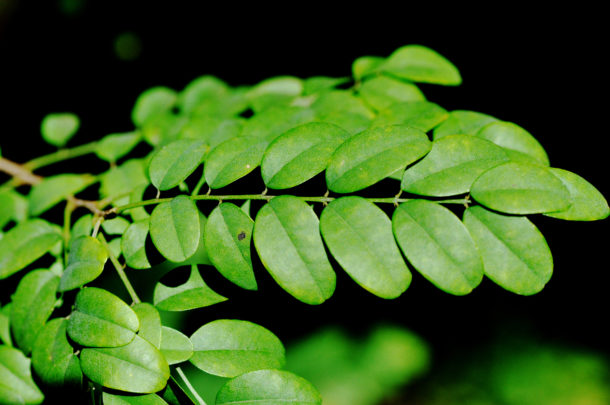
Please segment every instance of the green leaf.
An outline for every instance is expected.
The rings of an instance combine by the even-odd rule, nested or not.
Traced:
[[[35,261],[49,251],[61,240],[61,236],[55,227],[43,220],[39,219],[33,219],[21,223],[6,233],[0,240],[0,279],[6,278]]]
[[[202,105],[212,102],[216,102],[228,94],[229,90],[228,86],[221,80],[213,76],[206,75],[197,78],[190,82],[179,95],[178,103],[182,111],[189,114],[197,110]]]
[[[206,155],[208,151],[224,141],[237,137],[241,132],[243,124],[243,119],[227,118],[223,118],[208,116],[198,116],[193,118],[181,129],[180,136],[183,139],[195,139],[203,141],[206,146]]]
[[[13,346],[10,329],[10,316],[12,305],[10,302],[0,309],[0,339],[4,345]]]
[[[141,93],[136,102],[132,111],[132,122],[138,127],[143,125],[146,121],[159,115],[170,111],[177,101],[177,95],[175,91],[166,87],[159,86],[151,88]]]
[[[328,116],[338,112],[346,113],[346,112],[364,117],[369,119],[373,118],[374,114],[359,97],[355,96],[352,91],[346,90],[334,90],[321,94],[310,107],[315,112],[317,119],[325,120]]]
[[[122,235],[130,225],[129,221],[122,217],[115,217],[117,218],[108,219],[104,220],[101,225],[105,233],[109,235]]]
[[[140,326],[138,333],[139,336],[146,340],[158,349],[160,348],[162,331],[161,330],[161,319],[158,310],[152,305],[148,303],[142,302],[134,305],[132,308],[138,317]]]
[[[46,142],[59,148],[63,147],[73,136],[77,131],[80,125],[80,120],[75,114],[69,113],[53,113],[45,116],[41,124],[41,133],[43,138]]]
[[[401,186],[404,191],[415,194],[440,197],[460,194],[468,192],[475,179],[485,171],[508,160],[508,158],[502,149],[491,142],[468,135],[450,135],[434,141],[430,153],[404,173]]]
[[[134,203],[143,201],[144,194],[148,186],[147,184],[141,184],[134,187],[132,191],[129,194],[129,199],[124,203]],[[133,221],[139,221],[145,219],[151,218],[143,206],[130,209],[124,211],[124,213],[130,215]]]
[[[137,314],[122,300],[108,291],[93,287],[89,287],[81,290],[76,296],[75,309],[68,320],[67,332],[71,339],[80,345],[94,347],[112,347],[125,345],[132,341],[140,326]]]
[[[432,144],[424,133],[415,129],[404,126],[387,126],[364,131],[352,137],[342,144],[335,152],[326,171],[326,181],[330,190],[339,193],[348,193],[360,190],[374,184],[425,155],[430,149]]]
[[[319,121],[338,126],[346,130],[351,135],[353,135],[363,131],[369,127],[372,121],[372,118],[348,111],[334,111],[324,116],[324,118],[319,120]]]
[[[128,266],[135,269],[147,269],[151,267],[151,265],[147,257],[145,247],[146,241],[149,231],[149,219],[143,219],[132,224],[127,228],[121,239],[121,250]]]
[[[377,69],[385,60],[384,58],[375,56],[365,56],[357,58],[353,63],[352,66],[352,74],[355,80],[360,80],[367,76],[376,73]]]
[[[70,251],[66,268],[63,273],[59,287],[59,291],[68,291],[82,286],[94,280],[103,272],[104,266],[108,258],[108,253],[104,246],[96,239],[90,236],[83,236],[73,241],[70,246]]]
[[[261,172],[263,180],[268,187],[274,189],[282,189],[289,188],[299,185],[325,170],[334,151],[351,135],[347,131],[332,124],[314,122],[299,126],[288,131],[273,141],[266,150],[263,156],[261,166]]]
[[[425,200],[411,200],[402,204],[396,209],[392,218],[393,232],[401,249],[411,264],[425,277],[443,291],[456,295],[464,295],[470,293],[483,279],[483,264],[474,242],[462,222],[448,209],[436,203]]]
[[[488,124],[499,121],[496,118],[482,113],[465,110],[454,110],[449,113],[449,117],[437,127],[434,130],[433,135],[433,139],[436,140],[448,135],[455,135],[459,134],[468,135],[476,135],[479,131],[482,128]]]
[[[47,270],[35,270],[26,274],[21,280],[12,299],[12,305],[10,317],[10,322],[14,337],[17,344],[25,354],[29,354],[35,341],[37,336],[40,332],[53,311],[57,300],[56,294],[59,283],[59,278],[51,272]]]
[[[74,350],[68,340],[66,333],[67,325],[68,321],[63,318],[56,318],[47,323],[38,336],[34,345],[32,353],[32,366],[37,375],[44,384],[55,387],[73,386],[78,389],[82,382],[82,375],[79,358],[74,354]]]
[[[537,162],[546,166],[549,165],[548,157],[545,151],[538,141],[528,132],[524,129],[517,125],[509,122],[498,121],[486,125],[475,135],[477,136],[486,139],[506,149],[511,152],[517,152],[518,155],[523,154]]]
[[[46,178],[41,182],[33,186],[28,197],[29,201],[29,212],[31,216],[38,216],[61,201],[81,191],[91,184],[96,180],[91,175],[62,174]]]
[[[406,290],[411,281],[411,274],[401,255],[392,233],[392,225],[390,220],[380,208],[361,197],[350,196],[340,198],[333,201],[323,210],[320,220],[320,229],[325,242],[333,256],[345,271],[363,288],[380,297],[389,299],[398,297]]]
[[[604,219],[608,217],[610,213],[607,201],[601,193],[591,184],[583,178],[574,173],[561,169],[551,168],[550,171],[562,181],[569,193],[572,205],[566,210],[548,213],[544,215],[560,219],[576,221],[591,221]]]
[[[162,329],[161,345],[160,349],[170,365],[181,363],[190,359],[193,354],[193,345],[190,339],[179,331],[168,327],[163,326]]]
[[[271,332],[262,326],[247,321],[220,319],[209,323],[199,328],[191,337],[194,352],[190,360],[195,366],[210,374],[226,377],[233,377],[254,370],[274,368],[281,368],[285,362],[285,350],[280,340]]]
[[[471,188],[471,194],[473,198],[483,205],[497,211],[513,214],[525,214],[544,213],[563,210],[571,205],[570,195],[563,182],[548,169],[542,166],[510,162],[495,167],[483,173],[473,184]]]
[[[81,217],[76,221],[72,227],[70,236],[70,240],[74,240],[80,237],[89,235],[92,233],[93,225],[93,215],[87,214]]]
[[[83,372],[90,380],[105,387],[133,393],[154,393],[164,388],[170,376],[169,366],[161,352],[148,342],[136,335],[132,342],[124,346],[109,348],[86,348],[82,350],[80,359]]]
[[[303,83],[301,79],[290,76],[280,76],[267,79],[254,86],[248,91],[247,96],[251,104],[252,108],[256,113],[274,105],[280,105],[289,103],[294,98],[302,93],[303,89]]]
[[[3,190],[2,194],[0,194],[0,230],[6,226],[11,221],[19,222],[24,221],[27,214],[27,200],[20,194],[12,190]]]
[[[220,144],[209,153],[204,168],[204,173],[206,181],[210,188],[214,189],[223,187],[245,176],[257,167],[262,160],[263,154],[269,143],[268,140],[251,137],[237,137],[226,141]]]
[[[106,136],[99,141],[96,145],[95,154],[101,159],[110,162],[115,162],[129,153],[141,140],[141,136],[136,132],[128,132],[126,133],[114,133]]]
[[[129,194],[137,187],[143,185],[147,185],[149,182],[144,169],[144,161],[137,159],[131,159],[119,166],[113,167],[108,171],[101,175],[101,179],[100,196],[104,199],[113,199],[114,205],[121,205],[129,202]]]
[[[305,79],[303,82],[303,95],[310,95],[327,91],[334,89],[335,87],[345,83],[349,82],[350,79],[346,77],[338,78],[322,76],[315,76]]]
[[[44,399],[44,395],[37,387],[32,378],[30,368],[30,359],[26,358],[21,351],[7,346],[0,346],[0,398],[4,404],[16,404],[33,405],[42,403]]]
[[[502,287],[517,294],[530,295],[541,291],[552,275],[553,265],[552,255],[544,238],[540,232],[526,217],[514,216],[507,216],[494,213],[478,206],[467,208],[464,214],[464,223],[472,236],[481,254],[486,276]]]
[[[274,198],[259,210],[255,222],[253,235],[255,247],[263,264],[280,286],[294,297],[303,302],[314,305],[320,304],[332,296],[335,289],[336,276],[328,260],[319,231],[319,222],[317,216],[308,204],[296,197],[288,195],[283,195]]]
[[[313,110],[307,108],[287,106],[281,107],[272,107],[267,109],[260,113],[256,114],[245,122],[241,135],[245,137],[253,137],[261,139],[265,139],[270,142],[278,136],[290,129],[311,121],[315,118]]]
[[[177,139],[184,125],[188,122],[188,118],[181,115],[177,115],[170,111],[166,111],[149,117],[139,130],[145,141],[149,143],[152,146],[158,146],[172,141]]]
[[[377,69],[377,70],[389,73],[400,78],[415,82],[419,82],[453,86],[461,84],[462,80],[459,72],[455,66],[445,58],[436,52],[426,47],[418,45],[408,45],[395,50]]]
[[[194,201],[190,200],[187,196],[179,195],[169,202],[160,204],[153,210],[150,220],[150,233],[153,243],[162,255],[169,260],[175,262],[182,262],[195,254],[201,237],[201,233],[199,217],[199,213]]]
[[[264,405],[281,404],[302,405],[322,405],[322,398],[313,385],[304,379],[286,371],[274,370],[259,370],[242,375],[227,382],[219,391],[216,398],[216,405],[229,405],[233,404],[250,405]]]
[[[364,101],[377,110],[383,110],[396,103],[402,102],[425,101],[425,97],[416,85],[384,76],[377,76],[366,80],[362,84],[359,89],[359,93]]]
[[[389,125],[403,125],[408,126],[427,132],[436,127],[448,118],[448,114],[446,110],[434,103],[423,101],[413,101],[411,102],[397,103],[392,105],[386,109],[379,112],[372,125],[374,127]]]
[[[158,282],[154,291],[154,304],[158,309],[168,311],[183,311],[210,306],[227,300],[226,298],[218,294],[206,285],[199,272],[196,265],[191,265],[191,270],[189,278],[187,282],[177,287],[168,287]]]
[[[155,394],[135,395],[117,395],[104,392],[103,395],[103,404],[106,405],[167,405],[167,402],[162,399],[162,398]]]
[[[204,234],[204,243],[208,250],[210,260],[222,275],[240,287],[250,290],[257,290],[257,285],[253,270],[250,249],[250,244],[254,222],[246,213],[232,203],[222,203],[213,210],[208,219]]]
[[[150,162],[149,169],[149,173],[152,184],[160,190],[168,190],[176,186],[187,178],[201,163],[206,152],[206,146],[204,142],[199,140],[190,140],[184,139],[175,141],[165,145],[155,153]]]

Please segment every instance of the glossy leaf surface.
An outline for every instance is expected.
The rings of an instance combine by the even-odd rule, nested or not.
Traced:
[[[418,45],[408,45],[395,50],[377,69],[384,72],[387,72],[395,76],[415,82],[420,82],[452,86],[461,84],[462,79],[458,70],[451,62],[436,52],[426,47]]]
[[[140,327],[138,333],[139,336],[146,340],[158,349],[160,348],[162,330],[160,314],[154,306],[145,302],[134,304],[132,307],[138,318]]]
[[[227,300],[226,298],[218,294],[205,284],[198,270],[196,265],[192,265],[190,275],[187,282],[177,287],[169,287],[162,284],[158,283],[154,291],[154,304],[158,309],[168,311],[182,311],[210,306]]]
[[[497,119],[489,115],[477,112],[465,110],[455,110],[450,112],[448,118],[437,127],[434,130],[433,135],[434,141],[448,135],[455,135],[459,134],[468,135],[476,135],[479,131],[482,128],[488,124],[499,121]]]
[[[547,154],[540,144],[529,132],[517,125],[509,122],[497,121],[499,122],[493,122],[483,127],[476,135],[481,138],[486,139],[506,149],[511,152],[525,155],[531,158],[536,162],[543,165],[548,166],[549,162]]]
[[[396,103],[402,102],[419,101],[425,101],[425,97],[416,85],[384,76],[376,76],[363,82],[359,89],[359,93],[365,102],[378,111],[383,110]]]
[[[135,269],[146,269],[151,267],[150,263],[147,257],[145,247],[146,239],[149,232],[149,219],[143,219],[132,224],[127,228],[121,239],[121,250],[128,266]]]
[[[155,153],[150,162],[149,169],[149,173],[152,184],[160,190],[168,190],[176,186],[187,178],[201,163],[206,152],[206,146],[204,142],[199,140],[188,140],[184,139],[175,141],[165,145]]]
[[[11,404],[35,405],[43,402],[44,396],[32,379],[30,368],[30,359],[24,356],[22,352],[16,349],[2,345],[0,348],[0,398],[4,403]]]
[[[38,377],[42,380],[44,384],[57,387],[68,386],[78,387],[82,381],[82,375],[79,358],[74,354],[74,350],[68,340],[66,332],[68,320],[61,318],[56,318],[47,323],[38,336],[34,345],[32,353],[32,366]]]
[[[108,258],[108,253],[105,247],[96,239],[90,236],[82,236],[71,243],[67,266],[62,275],[59,287],[59,291],[68,291],[82,286],[94,280],[103,272],[104,266]]]
[[[262,159],[263,154],[269,143],[268,140],[251,137],[239,137],[225,141],[212,150],[207,157],[204,172],[206,183],[213,189],[223,187],[245,176],[257,167],[258,167]]]
[[[188,337],[179,331],[168,327],[163,326],[162,329],[161,343],[160,350],[170,365],[180,363],[189,360],[193,354],[193,345]]]
[[[184,195],[179,195],[170,202],[159,204],[153,211],[150,220],[150,233],[153,243],[162,255],[169,260],[175,262],[181,262],[192,256],[196,252],[201,236],[199,213],[194,202]]]
[[[434,103],[423,101],[413,101],[411,102],[397,103],[379,112],[372,125],[375,127],[387,125],[403,125],[415,128],[423,132],[427,132],[434,128],[447,119],[448,115],[446,110]]]
[[[314,113],[311,109],[291,106],[285,106],[281,107],[271,107],[262,112],[256,114],[245,122],[241,136],[246,137],[252,137],[266,140],[269,142],[288,130],[313,120],[314,118]]]

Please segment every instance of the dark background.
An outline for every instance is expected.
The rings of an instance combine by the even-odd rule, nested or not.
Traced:
[[[608,69],[601,13],[557,9],[533,16],[530,10],[460,10],[471,18],[465,19],[455,10],[401,10],[370,4],[367,9],[330,13],[327,8],[301,3],[267,11],[238,9],[216,10],[183,2],[83,1],[0,1],[0,86],[0,144],[3,156],[20,162],[51,151],[39,138],[39,122],[48,112],[71,111],[81,116],[82,128],[71,146],[109,134],[131,130],[130,111],[139,92],[158,84],[180,89],[200,74],[213,74],[233,85],[253,84],[268,77],[286,74],[304,77],[315,75],[348,76],[352,60],[363,55],[386,56],[400,46],[413,43],[429,46],[447,57],[460,69],[465,83],[459,88],[421,86],[429,99],[447,108],[481,111],[527,128],[547,150],[553,166],[573,171],[591,181],[605,196],[610,196],[607,165]],[[543,292],[530,298],[510,294],[487,280],[468,297],[454,297],[443,293],[415,274],[411,287],[398,300],[384,301],[364,291],[339,270],[337,292],[327,303],[315,308],[297,302],[278,288],[264,271],[257,274],[262,289],[255,293],[235,291],[212,276],[211,285],[230,298],[228,302],[197,312],[189,331],[216,317],[238,318],[261,322],[287,342],[326,324],[340,324],[357,333],[382,320],[404,324],[430,341],[439,359],[459,351],[474,350],[494,337],[527,330],[543,341],[569,343],[609,353],[607,324],[608,222],[577,223],[536,216],[532,219],[543,232],[554,254],[555,274]],[[141,54],[133,61],[118,60],[114,48],[115,37],[124,32],[134,32],[141,42]]]

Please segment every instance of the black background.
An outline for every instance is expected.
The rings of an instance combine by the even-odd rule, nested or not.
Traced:
[[[605,196],[610,196],[607,165],[608,69],[601,13],[556,9],[534,16],[529,9],[492,11],[482,10],[401,10],[379,4],[335,13],[308,3],[285,5],[273,10],[239,10],[236,4],[227,10],[215,10],[185,2],[90,1],[72,16],[61,13],[55,1],[4,1],[10,4],[0,22],[0,143],[3,155],[19,162],[53,151],[39,140],[39,122],[48,112],[73,111],[81,117],[82,127],[72,146],[107,134],[131,130],[130,111],[139,92],[158,84],[180,89],[200,74],[215,74],[232,85],[252,84],[268,77],[287,74],[303,77],[315,75],[348,76],[352,60],[361,55],[387,56],[398,47],[411,43],[426,45],[446,56],[460,69],[465,83],[458,88],[422,86],[428,98],[446,108],[481,111],[527,128],[547,150],[553,166],[573,171],[591,181]],[[542,293],[528,298],[506,292],[487,280],[468,297],[454,297],[443,293],[415,274],[411,287],[397,300],[387,301],[371,296],[339,270],[337,292],[328,302],[315,308],[297,302],[278,288],[264,271],[257,274],[262,287],[257,293],[237,292],[213,277],[209,284],[229,296],[229,302],[197,312],[190,331],[216,317],[240,318],[260,322],[288,341],[326,324],[339,324],[358,332],[381,320],[404,324],[431,342],[439,358],[457,351],[475,349],[496,335],[526,329],[544,341],[572,343],[608,353],[607,279],[608,221],[575,224],[535,215],[532,220],[543,232],[554,254],[555,274]],[[134,31],[142,40],[142,55],[137,61],[118,61],[113,50],[114,37],[125,31]]]

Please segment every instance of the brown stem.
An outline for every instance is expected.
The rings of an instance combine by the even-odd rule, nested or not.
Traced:
[[[43,179],[42,177],[37,175],[26,169],[21,165],[17,163],[11,161],[3,157],[0,157],[0,171],[7,173],[11,176],[21,184],[34,185],[40,183]]]

